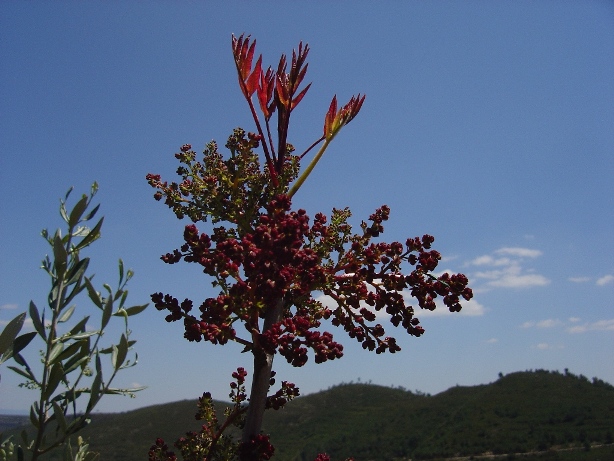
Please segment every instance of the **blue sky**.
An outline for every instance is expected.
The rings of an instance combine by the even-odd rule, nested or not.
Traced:
[[[144,176],[151,171],[171,180],[177,165],[173,154],[186,142],[198,150],[214,138],[222,145],[234,127],[254,128],[238,87],[230,49],[230,34],[250,33],[267,63],[273,65],[302,40],[310,45],[308,80],[314,84],[295,113],[289,140],[300,150],[320,136],[325,112],[334,93],[343,101],[360,92],[368,95],[360,115],[340,133],[293,202],[311,214],[349,205],[356,226],[383,203],[393,209],[383,237],[389,241],[430,233],[444,258],[441,268],[466,273],[477,296],[460,315],[419,315],[427,334],[418,339],[395,332],[403,352],[384,356],[366,353],[340,331],[332,330],[347,352],[342,360],[294,370],[277,359],[278,377],[295,382],[305,394],[357,379],[437,393],[455,385],[474,385],[495,381],[498,373],[540,368],[564,370],[614,382],[614,202],[614,6],[610,1],[428,2],[227,2],[3,2],[0,6],[0,234],[0,321],[5,322],[26,309],[31,299],[43,306],[49,284],[39,264],[48,250],[39,230],[60,226],[57,204],[70,185],[81,195],[97,180],[104,223],[102,239],[89,251],[97,281],[115,282],[118,257],[136,272],[128,297],[135,304],[147,302],[151,293],[161,291],[198,300],[216,294],[197,267],[163,264],[158,257],[180,245],[182,225],[164,205],[154,201]],[[150,386],[135,399],[106,398],[99,410],[114,411],[198,396],[207,389],[217,398],[225,398],[232,370],[252,364],[237,346],[218,347],[184,341],[180,324],[166,324],[163,314],[151,308],[131,322],[140,362],[121,378],[121,386],[135,383]],[[17,387],[20,379],[3,366],[0,387],[0,410],[27,411],[34,395]],[[83,299],[83,316],[92,309]]]

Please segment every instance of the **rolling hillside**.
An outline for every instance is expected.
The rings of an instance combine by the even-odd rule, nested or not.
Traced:
[[[275,459],[282,461],[312,461],[318,452],[326,452],[336,461],[352,456],[357,460],[427,459],[477,455],[489,452],[495,454],[518,453],[571,446],[588,448],[592,444],[612,444],[614,436],[614,387],[597,379],[590,381],[586,377],[542,371],[510,373],[487,385],[465,387],[457,386],[434,396],[418,395],[402,389],[363,384],[342,384],[319,393],[299,398],[288,404],[285,409],[267,414],[264,426],[277,450]],[[82,434],[90,439],[91,448],[101,453],[101,461],[146,459],[148,449],[157,436],[163,438],[170,444],[187,430],[198,430],[199,424],[194,419],[195,401],[180,401],[117,414],[96,414],[92,423]],[[604,460],[614,460],[614,447],[607,447],[605,454]],[[582,457],[551,458],[547,459],[602,459]]]

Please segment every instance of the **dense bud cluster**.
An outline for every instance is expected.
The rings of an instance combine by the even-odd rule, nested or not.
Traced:
[[[399,242],[386,243],[372,241],[384,231],[383,223],[389,218],[390,209],[385,205],[370,216],[370,223],[362,223],[362,234],[353,234],[347,220],[351,216],[347,210],[334,210],[330,225],[322,213],[317,214],[312,226],[304,210],[290,211],[291,201],[286,195],[278,195],[271,200],[252,225],[253,231],[243,233],[221,227],[215,228],[213,234],[200,233],[194,223],[184,227],[184,245],[161,258],[171,265],[181,260],[200,265],[204,273],[214,278],[216,284],[224,289],[216,298],[208,298],[199,307],[200,317],[191,314],[192,302],[185,299],[181,304],[173,296],[157,293],[151,296],[157,309],[170,311],[166,321],[184,320],[186,340],[223,344],[232,339],[252,348],[260,347],[271,353],[279,352],[291,364],[302,367],[307,361],[307,349],[313,349],[316,363],[342,357],[343,349],[328,332],[316,331],[322,318],[332,318],[333,325],[342,326],[349,336],[362,343],[363,348],[379,352],[400,350],[394,338],[385,336],[383,325],[374,322],[381,312],[385,312],[394,326],[402,326],[410,335],[419,336],[425,333],[407,300],[412,296],[420,308],[435,310],[435,298],[440,297],[451,312],[460,311],[460,298],[471,299],[472,293],[463,274],[443,274],[436,278],[433,274],[441,258],[439,252],[430,249],[435,238],[429,235],[407,239],[405,245]],[[259,323],[269,308],[280,298],[284,301],[284,318],[263,332]],[[334,309],[311,297],[314,291],[321,291],[337,304]],[[233,326],[238,320],[252,336],[240,338]],[[402,271],[404,263],[413,269],[407,274]]]

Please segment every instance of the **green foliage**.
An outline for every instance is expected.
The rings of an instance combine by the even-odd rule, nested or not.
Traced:
[[[25,451],[32,461],[62,446],[64,450],[61,459],[79,461],[96,459],[86,442],[79,438],[75,447],[70,444],[70,436],[78,432],[90,423],[92,411],[104,395],[122,394],[131,396],[142,388],[124,389],[111,387],[118,371],[137,365],[138,355],[129,360],[128,355],[135,342],[130,337],[127,318],[143,311],[148,305],[125,306],[128,293],[126,286],[133,275],[132,269],[125,271],[123,261],[119,260],[119,281],[115,290],[105,283],[102,291],[97,291],[92,282],[93,275],[87,275],[90,258],[82,257],[80,253],[100,237],[103,217],[89,228],[88,223],[94,219],[99,207],[89,208],[99,186],[94,182],[89,195],[83,195],[69,211],[66,206],[72,187],[60,203],[60,214],[66,225],[66,234],[59,230],[52,234],[45,229],[41,233],[51,247],[52,256],[46,256],[41,265],[52,281],[47,300],[47,307],[40,309],[31,301],[28,313],[35,331],[16,337],[25,319],[25,313],[13,320],[5,329],[0,337],[2,361],[12,357],[17,365],[7,367],[25,379],[21,386],[37,391],[38,397],[30,409],[31,431],[23,430],[18,443],[8,438],[3,444],[7,459],[17,450],[17,459],[23,459]],[[76,311],[75,298],[85,292],[98,311],[99,320],[87,315],[70,327],[69,323]],[[115,344],[103,346],[101,339],[112,318],[118,318],[124,330]],[[21,352],[36,336],[41,344],[41,366],[30,365]]]
[[[409,392],[399,388],[390,388],[365,384],[344,384],[319,393],[295,399],[279,411],[265,414],[264,428],[276,441],[275,457],[284,460],[313,460],[316,452],[326,451],[335,460],[344,459],[350,452],[357,461],[407,459],[431,459],[458,456],[477,456],[486,452],[499,453],[504,460],[509,453],[528,453],[538,449],[542,440],[551,441],[529,459],[568,460],[612,459],[613,446],[598,449],[597,445],[610,443],[614,426],[614,387],[599,380],[589,381],[577,376],[552,372],[536,371],[510,374],[489,385],[469,387],[455,387],[434,396]],[[83,430],[82,436],[89,439],[91,448],[103,454],[103,458],[124,461],[140,460],[156,437],[173,440],[186,431],[199,431],[202,423],[194,419],[195,407],[192,399],[116,414],[95,414],[91,425]],[[582,408],[588,418],[565,421],[564,416],[574,409]],[[581,441],[581,430],[592,449],[586,452]],[[217,402],[215,406],[219,415],[228,404]],[[550,415],[563,415],[550,421]],[[231,434],[238,435],[238,430],[233,428]],[[505,412],[512,407],[516,413]],[[562,451],[573,447],[575,451]]]

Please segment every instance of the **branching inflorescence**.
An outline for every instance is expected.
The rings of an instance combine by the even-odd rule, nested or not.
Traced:
[[[289,72],[285,55],[281,57],[277,70],[262,70],[262,55],[252,67],[256,44],[247,37],[232,38],[232,47],[241,90],[247,101],[256,126],[255,134],[237,128],[225,144],[231,154],[223,157],[214,141],[208,144],[200,161],[190,145],[184,145],[176,155],[180,165],[177,171],[182,181],[167,183],[158,175],[148,174],[148,183],[157,190],[154,196],[171,208],[179,219],[186,217],[193,221],[184,228],[183,245],[161,257],[168,265],[182,261],[198,264],[220,290],[217,297],[205,299],[195,312],[194,303],[187,299],[181,302],[170,294],[156,293],[151,296],[157,309],[168,311],[166,321],[183,321],[187,340],[223,344],[233,340],[254,354],[254,380],[243,426],[243,440],[238,452],[239,459],[268,459],[261,430],[261,413],[266,407],[279,408],[290,397],[298,395],[298,388],[286,382],[279,393],[267,397],[273,357],[277,352],[295,367],[305,366],[311,350],[317,364],[342,357],[344,347],[334,340],[332,334],[319,330],[323,319],[341,327],[366,350],[395,353],[401,349],[393,337],[388,336],[378,320],[386,314],[394,326],[400,326],[410,335],[421,336],[424,331],[409,300],[413,297],[421,309],[434,310],[439,296],[451,312],[461,311],[461,299],[468,300],[473,297],[464,274],[433,275],[442,256],[430,247],[435,239],[430,235],[389,243],[378,241],[391,210],[385,205],[377,209],[355,233],[348,222],[351,216],[349,209],[333,209],[330,219],[318,212],[311,221],[305,210],[293,210],[291,200],[340,129],[358,114],[366,97],[357,95],[340,109],[334,96],[325,117],[323,135],[299,156],[286,140],[291,114],[311,86],[300,88],[307,70],[306,58],[310,47],[301,43],[293,53]],[[313,148],[322,144],[307,167],[301,171],[301,162]],[[277,146],[273,141],[270,120],[277,113]],[[201,232],[195,224],[211,221],[210,233]],[[261,165],[257,149],[262,149],[265,163]]]

